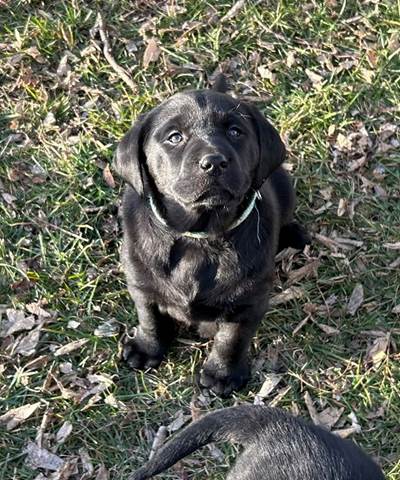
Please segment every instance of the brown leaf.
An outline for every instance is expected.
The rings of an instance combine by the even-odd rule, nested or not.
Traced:
[[[339,408],[331,407],[326,407],[322,412],[318,413],[318,417],[319,425],[323,426],[329,430],[331,430],[333,426],[337,423],[341,416],[344,410],[344,407]]]
[[[84,448],[80,448],[79,451],[82,466],[85,473],[81,476],[81,480],[84,480],[90,478],[94,472],[94,467],[90,457],[86,449]]]
[[[110,188],[114,189],[116,186],[114,178],[110,169],[109,164],[106,164],[105,168],[103,170],[103,177],[106,183]]]
[[[337,329],[328,325],[322,323],[314,322],[322,331],[328,335],[336,335],[340,333],[341,332]]]
[[[172,422],[168,425],[167,424],[168,433],[170,434],[182,428],[182,426],[190,420],[190,416],[188,415],[184,415],[184,414],[183,410],[179,410],[174,416],[174,418]]]
[[[29,442],[24,451],[27,455],[26,462],[27,465],[34,469],[43,469],[47,470],[56,471],[60,469],[64,466],[65,462],[58,456],[54,454],[43,448],[38,447],[35,443]]]
[[[369,365],[370,363],[375,368],[379,367],[382,361],[386,359],[390,343],[390,333],[387,333],[385,336],[377,337],[373,342],[368,348],[365,357],[365,364]]]
[[[324,77],[316,73],[309,69],[305,69],[305,72],[308,77],[311,81],[314,87],[319,88],[320,88],[324,79]]]
[[[265,379],[258,393],[256,394],[254,402],[255,404],[259,402],[261,400],[269,396],[280,382],[282,380],[282,376],[277,374],[272,373],[270,374],[265,375]]]
[[[354,316],[357,311],[362,304],[364,299],[364,293],[362,284],[357,284],[354,289],[348,302],[347,307],[347,311],[350,315]]]
[[[104,465],[100,465],[97,471],[97,473],[95,479],[96,480],[109,480],[109,473],[105,466]]]
[[[293,50],[289,51],[286,59],[286,63],[289,68],[292,68],[297,63],[294,52],[292,51]]]
[[[388,249],[393,250],[400,250],[400,242],[396,242],[394,243],[384,243],[383,246]]]
[[[246,0],[239,0],[234,3],[234,4],[225,15],[221,18],[221,23],[230,20],[236,16],[244,6],[246,2]]]
[[[57,444],[61,444],[64,443],[67,438],[71,433],[73,429],[72,425],[69,421],[65,421],[56,434],[56,440]]]
[[[148,41],[143,57],[143,66],[145,69],[150,65],[148,64],[153,63],[157,61],[160,55],[161,51],[155,38],[150,38]]]
[[[396,314],[400,314],[400,304],[396,305],[392,310],[392,313]]]
[[[298,282],[305,278],[308,278],[316,276],[318,268],[320,264],[320,260],[316,259],[308,263],[302,267],[289,273],[288,282],[291,284]]]
[[[28,334],[21,339],[15,348],[15,352],[24,356],[30,356],[36,352],[36,348],[40,338],[41,325],[33,330]]]
[[[360,68],[360,71],[361,75],[366,82],[370,84],[372,84],[375,77],[375,71],[364,68]]]
[[[352,161],[351,161],[348,167],[348,171],[351,172],[353,172],[364,166],[367,162],[368,158],[367,159],[367,155],[364,155]]]
[[[275,307],[275,306],[287,303],[292,300],[298,299],[304,296],[305,292],[302,288],[292,286],[285,290],[281,293],[273,296],[270,300],[270,306]]]
[[[339,201],[337,212],[337,214],[340,218],[341,217],[346,213],[348,204],[348,200],[343,198],[342,197]]]
[[[6,337],[13,334],[21,331],[30,330],[35,326],[35,320],[33,316],[25,317],[24,312],[12,309],[7,309],[6,312],[7,317],[7,321],[2,321],[0,331],[0,337]]]
[[[59,356],[65,355],[79,349],[89,342],[89,339],[79,339],[81,340],[76,340],[69,343],[60,347],[54,351],[54,355],[58,357]]]
[[[26,305],[26,309],[31,313],[39,317],[44,318],[50,318],[52,315],[43,308],[41,302],[37,302],[35,303],[31,303]]]
[[[268,67],[264,65],[260,65],[257,69],[262,79],[266,79],[270,81],[273,84],[277,83],[276,82],[276,76],[272,71],[268,69]]]
[[[7,430],[11,430],[18,426],[31,416],[38,408],[40,406],[40,402],[32,404],[27,404],[10,410],[4,414],[0,416],[0,424],[5,424]]]
[[[153,440],[153,441],[149,457],[150,461],[157,451],[158,451],[165,441],[167,436],[167,431],[168,433],[167,427],[163,426],[160,426]]]
[[[308,391],[306,391],[304,395],[304,400],[309,413],[312,420],[314,424],[318,425],[319,423],[318,415],[317,411],[314,406],[313,402],[310,395]]]

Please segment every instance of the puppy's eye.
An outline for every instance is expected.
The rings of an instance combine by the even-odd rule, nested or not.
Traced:
[[[227,132],[229,136],[233,137],[234,138],[239,138],[242,134],[243,132],[237,127],[232,126],[232,127],[229,128]]]
[[[176,131],[174,132],[173,132],[167,137],[167,141],[170,143],[175,145],[180,143],[181,141],[182,143],[183,137],[180,133]]]

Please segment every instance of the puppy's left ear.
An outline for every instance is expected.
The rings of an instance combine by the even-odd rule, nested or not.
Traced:
[[[272,172],[278,168],[284,161],[286,156],[286,148],[277,131],[266,119],[256,107],[252,106],[248,106],[257,132],[259,148],[259,162],[253,182],[253,188],[259,189]]]
[[[118,145],[113,161],[113,167],[117,174],[133,187],[140,196],[143,196],[144,192],[146,168],[146,157],[144,151],[144,146],[149,128],[151,112],[138,116],[134,126],[127,132]]]

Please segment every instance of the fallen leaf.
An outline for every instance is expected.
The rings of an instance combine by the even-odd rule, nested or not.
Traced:
[[[56,72],[58,76],[58,77],[63,78],[61,77],[66,77],[70,74],[71,70],[71,68],[68,63],[68,54],[64,55],[60,61]]]
[[[331,407],[327,407],[321,412],[317,414],[319,424],[329,430],[331,430],[333,426],[337,423],[341,416],[344,410],[344,407],[339,408]]]
[[[286,60],[286,65],[290,68],[294,66],[297,62],[293,51],[289,51]]]
[[[189,421],[190,417],[189,415],[184,415],[183,410],[179,410],[174,416],[174,420],[168,425],[167,424],[168,433],[170,434],[182,428],[183,425]]]
[[[34,469],[43,469],[47,470],[56,471],[60,469],[64,466],[65,462],[58,456],[54,454],[43,448],[38,447],[35,443],[29,442],[23,452],[27,454],[26,463],[28,466]]]
[[[18,199],[14,196],[6,192],[5,192],[1,194],[3,198],[7,204],[12,205],[15,200],[17,200]]]
[[[364,292],[362,284],[357,284],[354,289],[351,295],[347,305],[347,311],[350,315],[354,316],[357,311],[362,304],[364,299]]]
[[[259,402],[259,399],[260,400],[264,399],[269,396],[280,382],[282,380],[282,376],[277,374],[272,373],[270,374],[265,375],[265,379],[258,393],[256,394],[254,402],[255,404]]]
[[[54,355],[58,357],[59,356],[65,355],[79,349],[89,342],[89,339],[82,339],[74,341],[73,341],[69,343],[58,348],[54,351]]]
[[[90,457],[86,449],[80,447],[79,451],[81,462],[84,472],[84,474],[82,475],[80,480],[84,480],[91,477],[94,472],[94,467]]]
[[[208,443],[207,447],[211,455],[211,457],[220,462],[222,462],[225,458],[225,456],[221,450],[213,443],[209,444]]]
[[[322,323],[314,322],[322,331],[328,335],[336,335],[340,334],[340,331],[337,329],[328,325]]]
[[[153,441],[149,457],[149,460],[153,459],[152,458],[159,449],[162,446],[166,439],[168,430],[166,426],[160,426],[153,440]]]
[[[372,84],[375,77],[375,71],[368,69],[364,68],[360,68],[360,71],[361,75],[366,82],[370,84]]]
[[[97,471],[97,473],[95,479],[96,480],[109,480],[109,473],[105,466],[104,465],[100,465]]]
[[[68,480],[73,475],[75,479],[78,472],[78,466],[77,468],[78,459],[76,456],[65,461],[64,465],[54,473],[50,474],[49,479],[50,480]],[[83,476],[79,478],[83,479]]]
[[[275,307],[275,306],[287,303],[292,300],[298,299],[304,296],[305,292],[302,288],[292,286],[285,290],[281,293],[273,296],[270,300],[270,306]]]
[[[110,188],[114,189],[116,186],[114,178],[111,172],[109,164],[106,164],[105,168],[103,170],[103,177],[106,183]]]
[[[320,260],[316,259],[308,263],[302,267],[296,270],[290,272],[288,277],[288,281],[290,284],[298,282],[303,279],[312,277],[316,276],[317,272],[317,270],[320,264]]]
[[[342,197],[339,201],[337,212],[337,214],[340,218],[341,217],[346,213],[348,204],[348,200],[343,198]]]
[[[109,320],[105,322],[97,326],[97,327],[94,331],[94,335],[100,337],[112,337],[119,334],[120,326],[115,320]]]
[[[372,364],[373,367],[376,368],[382,363],[382,361],[386,359],[390,343],[390,333],[388,333],[384,336],[381,336],[376,338],[373,342],[368,348],[365,357],[364,361],[366,365]]]
[[[389,268],[396,269],[399,267],[400,267],[400,257],[399,257],[393,261],[389,264]]]
[[[40,402],[32,404],[27,404],[17,408],[12,409],[0,416],[0,424],[5,424],[8,431],[13,429],[17,426],[22,423],[32,415],[40,406]]]
[[[383,246],[388,249],[393,250],[400,250],[400,242],[396,242],[394,243],[384,243]]]
[[[40,338],[41,329],[41,325],[33,330],[22,338],[17,345],[15,349],[15,353],[20,354],[24,356],[30,356],[36,352],[36,348]]]
[[[0,337],[5,337],[21,331],[30,330],[33,328],[36,322],[33,316],[25,317],[24,312],[12,309],[7,309],[6,312],[7,317],[7,321],[1,323]]]
[[[31,303],[26,305],[26,309],[31,313],[39,317],[44,318],[50,318],[52,314],[43,309],[39,301],[36,303]]]
[[[157,61],[160,55],[161,51],[155,38],[150,38],[148,41],[143,57],[143,66],[145,69],[150,65],[148,64],[153,63]]]
[[[308,391],[306,391],[304,395],[304,399],[307,409],[312,420],[314,424],[319,425],[319,422],[318,413],[314,406],[313,402],[310,395]]]
[[[399,314],[400,314],[400,304],[396,305],[392,310],[392,313]]]
[[[246,0],[239,0],[234,3],[234,4],[228,11],[221,19],[221,23],[231,19],[235,17],[240,11],[244,6],[246,2]]]
[[[305,69],[305,72],[308,77],[311,81],[314,87],[319,88],[320,88],[324,79],[324,77],[316,73],[309,69]]]
[[[277,394],[268,404],[268,406],[272,407],[276,407],[279,403],[286,395],[291,389],[291,388],[290,384],[289,386],[283,388],[279,390]]]
[[[106,404],[111,406],[121,411],[123,411],[127,410],[127,406],[121,401],[117,399],[116,398],[113,394],[110,394],[106,396],[104,400]]]
[[[272,84],[276,83],[276,76],[272,71],[268,69],[268,67],[264,65],[260,65],[257,69],[262,79],[266,79],[270,81]]]
[[[73,429],[71,422],[67,421],[65,421],[56,434],[56,441],[59,445],[60,444],[64,443],[67,438],[71,433]]]
[[[368,159],[367,155],[364,155],[359,158],[356,159],[349,163],[348,171],[350,172],[354,172],[365,165],[367,163]]]

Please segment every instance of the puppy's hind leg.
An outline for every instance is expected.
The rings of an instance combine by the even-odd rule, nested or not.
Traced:
[[[135,304],[139,320],[139,324],[137,328],[137,333],[135,337],[126,341],[123,350],[123,358],[131,368],[138,369],[157,368],[163,359],[176,333],[175,323],[173,319],[167,315],[160,312],[157,305],[148,303],[143,297],[135,295]]]
[[[296,249],[303,250],[306,245],[311,243],[311,238],[304,226],[295,221],[294,221],[282,226],[280,230],[278,251],[285,249],[283,248],[291,247]]]

